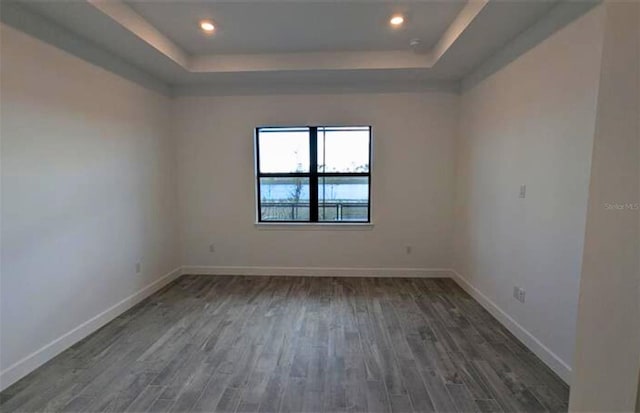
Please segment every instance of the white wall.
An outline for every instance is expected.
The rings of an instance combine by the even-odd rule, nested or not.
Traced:
[[[614,411],[629,412],[635,409],[640,363],[640,110],[640,5],[636,2],[606,2],[605,32],[590,189],[579,305],[574,377],[569,410],[576,411]]]
[[[165,98],[3,26],[2,31],[2,149],[0,164],[2,169],[1,352],[2,387],[59,351],[127,306],[126,299],[183,264],[232,272],[260,271],[267,267],[308,267],[374,268],[385,274],[416,274],[412,270],[455,268],[470,287],[554,369],[568,380],[573,351],[592,150],[597,109],[605,7],[600,5],[463,94],[440,92],[384,94],[291,95]],[[305,229],[256,227],[253,131],[256,125],[373,125],[372,228]],[[515,301],[511,295],[514,284],[527,290],[526,304]],[[518,199],[519,185],[527,184],[527,198]],[[142,275],[134,274],[137,260],[143,263]],[[598,336],[591,330],[584,340]]]
[[[4,387],[117,314],[133,301],[122,301],[177,267],[177,199],[175,189],[175,153],[170,134],[170,100],[78,59],[6,26],[2,26],[1,121],[2,228],[1,327],[0,363]],[[142,263],[142,274],[135,274],[136,260]],[[101,317],[82,324],[102,313]]]
[[[575,341],[575,326],[595,118],[602,39],[602,7],[597,7],[554,34],[462,95],[458,145],[457,190],[455,220],[455,269],[500,318],[562,377],[568,380]],[[526,303],[521,303],[512,297],[514,285],[526,289]],[[518,198],[521,184],[526,184],[526,199]]]
[[[411,94],[363,94],[209,97],[186,97],[175,100],[175,134],[178,145],[179,193],[184,264],[203,266],[296,267],[449,268],[451,260],[454,141],[458,97],[454,93],[431,92]],[[330,230],[260,229],[255,227],[254,127],[264,125],[301,125],[373,125],[372,212],[373,229],[357,230],[334,229]],[[413,247],[412,255],[405,254],[407,244]],[[209,243],[215,243],[215,253],[209,253]]]

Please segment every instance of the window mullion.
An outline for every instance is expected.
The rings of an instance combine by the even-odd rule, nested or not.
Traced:
[[[309,141],[310,143],[309,151],[310,155],[310,179],[309,183],[310,199],[310,222],[318,222],[318,213],[319,209],[318,202],[318,189],[317,144],[317,127],[310,127]]]

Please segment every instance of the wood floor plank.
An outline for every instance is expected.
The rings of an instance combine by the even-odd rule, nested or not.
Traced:
[[[170,284],[1,393],[0,408],[1,412],[165,412],[169,411],[192,412],[510,412],[567,411],[569,387],[451,279],[407,279],[207,276],[186,275]]]
[[[480,409],[472,397],[470,392],[464,384],[447,384],[446,386],[449,393],[453,401],[456,406],[458,411],[463,412],[480,412]]]
[[[159,397],[163,390],[163,386],[153,385],[148,385],[143,391],[139,393],[137,397],[133,401],[124,411],[133,413],[136,412],[143,412],[148,410]]]

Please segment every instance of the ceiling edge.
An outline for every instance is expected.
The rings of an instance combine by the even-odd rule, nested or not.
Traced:
[[[5,24],[30,35],[42,41],[67,52],[89,63],[102,68],[141,86],[168,97],[181,96],[221,96],[244,95],[285,94],[331,94],[364,93],[419,93],[432,91],[439,92],[459,93],[461,83],[457,80],[414,81],[377,83],[367,82],[353,84],[337,83],[318,84],[314,83],[290,83],[250,84],[242,87],[217,83],[201,83],[190,85],[173,85],[166,83],[105,49],[101,46],[24,7],[12,1],[0,1],[0,21]]]
[[[312,94],[316,95],[327,94],[406,93],[414,93],[437,92],[459,94],[460,88],[460,80],[440,80],[416,81],[377,83],[367,82],[359,83],[348,83],[338,84],[334,83],[324,84],[314,83],[294,84],[290,83],[250,84],[240,87],[236,85],[231,86],[216,84],[200,84],[176,86],[172,87],[172,97],[235,96],[282,95],[293,95]]]
[[[129,6],[121,1],[111,0],[86,0],[89,4],[138,37],[162,54],[184,68],[188,70],[190,56],[171,40],[158,30]]]
[[[509,42],[496,53],[483,61],[480,65],[462,79],[460,92],[465,93],[502,68],[506,66],[568,24],[602,2],[602,0],[585,0],[583,1],[562,1],[541,18]]]
[[[435,45],[429,53],[430,66],[434,66],[440,59],[460,37],[463,33],[480,13],[484,8],[488,4],[489,0],[468,0],[465,5],[442,35],[440,39]]]
[[[121,0],[83,0],[152,47],[187,71],[194,73],[243,72],[297,70],[302,71],[317,70],[389,69],[413,69],[417,68],[428,69],[434,66],[459,38],[490,0],[468,0],[432,49],[424,54],[417,54],[409,50],[383,51],[323,52],[266,54],[250,54],[236,55],[232,54],[190,55],[182,49],[129,6]]]
[[[14,2],[0,1],[0,20],[5,24],[30,35],[46,43],[50,44],[90,63],[109,71],[141,86],[168,97],[172,94],[169,85],[110,52],[100,46],[33,12],[28,10]]]
[[[411,51],[396,50],[398,51],[360,51],[338,52],[320,52],[269,54],[257,54],[237,55],[229,54],[196,56],[192,57],[189,71],[193,73],[224,73],[259,72],[335,70],[369,70],[392,69],[427,69],[431,67],[427,56],[415,53]]]
[[[602,2],[602,0],[589,0],[578,2],[561,2],[542,18],[521,33],[496,53],[484,61],[475,69],[460,81],[422,81],[392,82],[381,84],[366,83],[345,85],[337,84],[276,84],[262,85],[254,84],[241,87],[218,84],[170,85],[103,48],[99,45],[11,1],[0,1],[0,21],[10,26],[135,83],[166,96],[212,96],[278,94],[395,93],[438,91],[458,93],[467,91],[523,54],[566,25]],[[477,3],[487,4],[485,0],[478,2],[470,0],[465,9],[471,4],[476,4],[476,8],[467,10],[467,22],[471,22],[480,10]]]

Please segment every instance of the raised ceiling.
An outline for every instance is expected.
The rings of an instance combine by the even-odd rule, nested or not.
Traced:
[[[250,92],[261,89],[291,91],[314,87],[330,87],[347,90],[362,88],[411,90],[432,84],[448,85],[459,84],[460,80],[545,16],[568,4],[557,0],[513,0],[423,1],[405,2],[366,0],[237,0],[232,2],[179,0],[70,0],[64,1],[2,0],[1,20],[71,51],[92,45],[156,80],[178,91],[212,93]],[[217,25],[213,36],[204,35],[197,25],[201,19],[212,19]],[[398,12],[406,17],[405,25],[393,30],[388,23],[389,17]],[[421,40],[418,50],[410,49],[409,42],[413,37]],[[103,56],[97,64],[115,66]],[[81,56],[91,58],[97,53],[85,50]],[[568,18],[563,10],[555,20]]]
[[[214,54],[290,53],[305,52],[407,50],[411,38],[420,38],[429,47],[434,45],[465,4],[461,1],[408,3],[385,3],[368,1],[316,2],[271,2],[175,2],[125,1],[129,6],[184,50],[191,55]],[[216,24],[217,30],[215,36],[204,36],[197,28],[198,21],[204,18],[211,18]],[[396,13],[405,14],[406,22],[403,29],[392,29],[388,23],[390,16]]]

